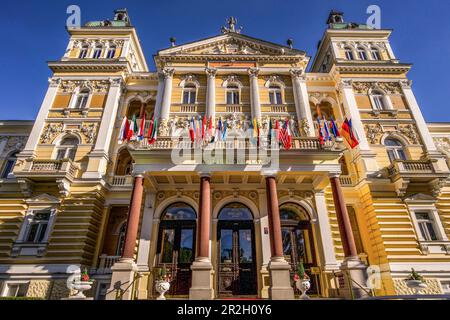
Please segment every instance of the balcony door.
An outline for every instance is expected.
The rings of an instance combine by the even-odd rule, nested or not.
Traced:
[[[157,268],[165,267],[172,277],[172,283],[170,291],[167,295],[178,296],[188,296],[191,285],[191,279],[192,277],[191,266],[195,258],[196,224],[197,215],[194,209],[185,203],[176,203],[167,208],[162,216],[159,232],[157,255]]]
[[[257,296],[257,279],[255,249],[255,240],[253,218],[251,211],[243,205],[238,203],[234,203],[228,205],[222,209],[219,215],[218,231],[219,273],[218,282],[219,296],[223,297],[244,296]]]

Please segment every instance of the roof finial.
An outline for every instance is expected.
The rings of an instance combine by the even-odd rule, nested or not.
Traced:
[[[236,27],[237,23],[237,19],[234,17],[229,17],[227,20],[228,27],[223,26],[221,31],[225,34],[225,33],[229,33],[231,32],[240,34],[243,28],[241,27],[237,29]]]

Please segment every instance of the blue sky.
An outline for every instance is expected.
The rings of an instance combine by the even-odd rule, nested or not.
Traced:
[[[238,24],[244,27],[243,34],[282,44],[289,38],[294,38],[296,48],[307,51],[308,55],[313,56],[326,27],[325,22],[330,9],[343,10],[347,22],[365,22],[367,18],[366,9],[371,4],[378,4],[382,10],[382,27],[395,29],[390,42],[399,61],[415,64],[409,76],[414,82],[414,91],[427,121],[441,122],[450,121],[450,109],[448,105],[450,100],[450,0],[397,0],[393,1],[339,0],[229,0],[225,1],[201,0],[131,1],[101,0],[15,1],[3,0],[1,5],[2,15],[0,65],[3,75],[0,79],[0,120],[34,119],[47,89],[47,79],[51,75],[45,61],[60,59],[63,54],[69,38],[65,29],[67,5],[76,4],[82,8],[82,22],[112,18],[113,9],[127,7],[133,23],[137,29],[150,68],[154,70],[152,55],[158,50],[169,46],[169,37],[174,36],[179,44],[219,34],[221,28],[228,16],[232,15],[238,18]]]

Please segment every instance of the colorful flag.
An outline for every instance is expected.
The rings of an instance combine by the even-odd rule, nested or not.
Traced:
[[[202,121],[202,130],[201,135],[202,141],[205,140],[206,129],[207,123],[207,119],[205,114],[204,117]]]
[[[205,139],[207,141],[210,143],[213,143],[215,138],[213,134],[213,122],[212,117],[211,115],[209,122],[209,124]]]
[[[219,120],[218,125],[216,129],[215,139],[216,143],[217,141],[221,141],[222,137],[222,125],[223,127],[221,118],[220,116]]]
[[[273,129],[272,125],[272,121],[270,119],[269,121],[269,126],[268,130],[267,143],[268,143],[267,148],[270,148],[272,144]]]
[[[228,125],[226,119],[223,124],[222,136],[222,140],[225,141],[226,141],[227,135],[227,129]]]
[[[325,144],[325,137],[324,133],[322,129],[322,125],[320,119],[321,118],[317,118],[318,125],[318,129],[319,133],[320,144],[323,145]]]
[[[144,112],[139,128],[138,136],[138,140],[141,141],[144,139],[145,135],[145,127],[146,117],[145,112]]]
[[[193,117],[192,116],[191,121],[189,127],[189,133],[191,141],[192,142],[196,141],[195,140],[195,122]]]
[[[282,127],[280,134],[280,140],[282,145],[285,150],[290,150],[292,147],[292,137],[291,132],[289,126],[289,122],[287,119]]]
[[[334,117],[331,117],[330,126],[331,133],[332,133],[335,138],[336,138],[340,137],[340,133],[338,128],[333,118]]]
[[[332,141],[332,137],[330,133],[329,126],[329,124],[325,117],[323,117],[324,128],[325,134],[325,141]]]
[[[120,146],[126,139],[127,134],[125,133],[127,132],[126,129],[128,121],[127,117],[124,117],[122,122],[121,127],[119,134],[119,138],[118,143]]]
[[[138,130],[137,120],[135,115],[134,115],[129,126],[129,129],[127,135],[127,139],[128,141],[137,139],[136,138],[136,134]]]
[[[275,125],[275,137],[277,142],[281,141],[280,140],[280,129],[279,120],[276,120]]]
[[[344,137],[352,149],[356,148],[359,144],[359,142],[355,135],[354,134],[352,126],[351,120],[345,119],[344,123],[343,123],[341,132],[343,137]]]

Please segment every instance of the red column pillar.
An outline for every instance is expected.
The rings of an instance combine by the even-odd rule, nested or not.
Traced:
[[[330,178],[335,206],[338,224],[343,245],[345,256],[346,258],[351,257],[358,257],[357,251],[350,220],[347,209],[341,186],[339,176],[335,175],[330,177]]]
[[[282,241],[281,226],[281,222],[279,210],[279,204],[277,192],[276,180],[274,176],[266,177],[266,181],[267,203],[269,223],[270,233],[271,250],[272,258],[280,258],[284,257],[283,250]]]
[[[211,198],[210,175],[205,175],[201,177],[200,191],[199,204],[200,204],[199,209],[198,227],[197,238],[197,258],[204,258],[209,259],[209,249],[210,233],[211,211]]]
[[[136,239],[138,234],[139,222],[141,210],[143,194],[144,186],[144,177],[140,175],[135,177],[134,185],[132,195],[128,217],[124,248],[122,256],[123,259],[133,259],[136,243]]]

